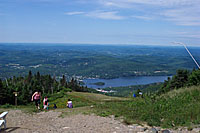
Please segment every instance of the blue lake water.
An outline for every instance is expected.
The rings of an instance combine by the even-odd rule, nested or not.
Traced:
[[[99,88],[116,87],[124,86],[137,85],[143,85],[147,84],[160,82],[164,82],[165,79],[166,81],[169,76],[136,76],[134,77],[126,77],[111,79],[84,79],[83,82],[88,86],[86,87],[95,89]],[[98,85],[95,85],[93,84],[98,82],[103,82],[106,84],[101,86]]]

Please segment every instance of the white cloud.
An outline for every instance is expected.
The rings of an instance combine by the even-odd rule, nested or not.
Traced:
[[[187,32],[183,31],[185,32],[173,32],[170,34],[180,37],[185,38],[189,38],[200,39],[200,32],[194,32],[196,31],[191,32]]]
[[[84,12],[74,11],[76,12],[67,12],[63,14],[68,15],[82,15],[88,17],[101,19],[114,20],[120,20],[126,18],[117,14],[119,12],[113,11],[98,11]]]
[[[165,17],[166,17],[167,20],[172,21],[179,25],[192,26],[199,26],[200,24],[200,11],[197,6],[193,6],[193,7],[182,8],[176,9],[172,9],[166,10],[161,13],[160,14]]]
[[[64,14],[69,15],[83,15],[89,17],[102,19],[106,19],[119,20],[127,18],[134,18],[144,20],[162,20],[172,22],[177,25],[188,26],[200,26],[200,0],[99,0],[95,1],[89,0],[77,0],[85,4],[91,4],[98,7],[98,9],[102,9],[104,11],[98,11],[82,12],[76,11],[78,12],[69,12]],[[123,11],[125,11],[129,13],[125,15],[124,15]],[[124,16],[118,14],[122,13]]]
[[[99,3],[105,7],[110,8],[122,8],[134,13],[134,12],[138,12],[143,15],[140,16],[138,15],[132,16],[132,17],[140,19],[149,20],[152,18],[170,21],[178,25],[191,26],[200,26],[200,0],[99,0]]]
[[[135,15],[131,16],[131,17],[144,20],[153,20],[153,17],[145,16],[133,16]]]
[[[108,12],[110,11],[93,11],[95,12],[90,12],[86,14],[86,16],[94,18],[106,19],[115,20],[120,20],[126,18],[124,17],[116,14],[119,12],[113,11]]]
[[[84,12],[76,11],[74,12],[69,12],[63,13],[66,15],[78,15],[86,13]]]
[[[107,6],[114,6],[123,7],[120,5],[125,5],[129,7],[130,7],[131,4],[132,6],[136,4],[150,5],[161,6],[186,6],[184,5],[190,6],[196,4],[200,3],[199,2],[199,0],[191,0],[193,1],[189,0],[99,0],[99,3],[103,4]]]

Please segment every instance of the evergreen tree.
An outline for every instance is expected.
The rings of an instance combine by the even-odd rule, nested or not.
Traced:
[[[172,89],[177,88],[175,89],[180,88],[186,86],[186,84],[188,81],[189,71],[185,70],[178,70],[176,74],[173,78],[173,82],[172,80],[171,85]]]
[[[189,83],[193,81],[191,80],[195,80],[192,82],[196,82],[195,78],[196,79],[198,79],[197,76],[196,77],[194,73],[194,76],[190,76],[193,75],[187,70],[177,70],[176,76],[175,74],[172,78],[173,79],[168,78],[168,80],[164,82],[163,86],[162,86],[158,92],[158,94],[166,93],[167,92],[174,89],[179,89],[179,88],[187,86],[188,84],[192,85]],[[195,73],[195,71],[191,72],[193,73],[193,72]]]
[[[40,75],[39,70],[36,75],[36,79],[39,80],[40,80]]]
[[[0,94],[0,105],[5,104],[7,100],[7,93],[6,86],[5,88],[1,79],[0,80],[0,91],[1,89]]]
[[[16,77],[10,78],[4,83],[8,85],[6,86],[0,79],[0,104],[4,104],[7,103],[11,104],[15,104],[14,101],[15,103],[13,92],[18,92],[18,104],[28,104],[30,101],[32,95],[35,91],[39,91],[46,95],[47,94],[53,94],[54,92],[58,92],[64,88],[68,88],[68,84],[70,85],[70,89],[67,90],[69,90],[74,89],[72,90],[85,92],[92,91],[86,88],[88,87],[81,87],[78,83],[74,78],[68,83],[64,75],[60,81],[61,82],[57,82],[55,76],[52,79],[51,75],[40,75],[39,71],[38,73],[33,76],[31,71],[29,71],[28,75],[24,77]]]
[[[66,85],[66,79],[64,74],[62,78],[60,81],[61,86],[65,87]]]
[[[192,70],[194,71],[190,74],[188,84],[189,86],[194,85],[200,85],[200,70]]]
[[[32,78],[32,73],[30,69],[27,79],[27,82],[30,83]]]

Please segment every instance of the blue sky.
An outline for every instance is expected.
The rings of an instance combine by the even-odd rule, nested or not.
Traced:
[[[173,45],[173,42],[182,42],[191,45],[200,46],[200,0],[0,0],[0,42],[8,42],[51,43],[73,43],[96,44],[118,44],[159,45]]]

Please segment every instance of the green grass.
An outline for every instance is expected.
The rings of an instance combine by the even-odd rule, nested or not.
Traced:
[[[50,108],[53,107],[54,102],[56,104],[58,108],[66,108],[66,104],[68,99],[71,99],[73,102],[73,106],[74,108],[88,106],[99,104],[99,103],[107,101],[119,101],[127,99],[125,98],[111,97],[99,94],[91,93],[75,92],[70,92],[66,93],[63,93],[62,97],[58,98],[54,99],[56,98],[49,98],[50,102]]]
[[[200,87],[191,87],[189,88],[185,88],[178,91],[175,90],[159,97],[154,98],[156,99],[151,99],[146,97],[142,99],[143,98],[136,98],[130,101],[108,102],[103,103],[105,104],[98,104],[96,107],[96,112],[98,115],[105,116],[113,115],[117,116],[121,116],[124,118],[124,122],[127,123],[139,123],[141,124],[146,123],[151,126],[158,126],[170,128],[182,126],[184,126],[188,127],[193,125],[200,124]]]
[[[29,113],[30,114],[38,112],[40,112],[40,110],[36,109],[35,105],[31,103],[32,104],[26,105],[15,106],[11,105],[7,106],[9,105],[3,106],[5,105],[0,106],[0,113],[4,112],[5,111],[14,110],[18,110],[19,109],[25,113]],[[43,105],[39,106],[42,107],[42,106]]]

